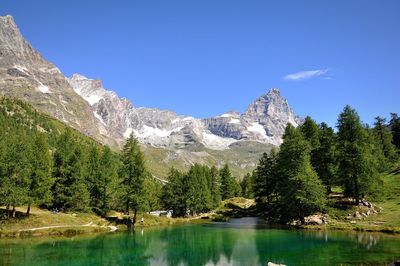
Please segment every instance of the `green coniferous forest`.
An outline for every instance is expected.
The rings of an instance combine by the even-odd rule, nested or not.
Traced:
[[[213,166],[194,164],[186,173],[171,168],[164,184],[153,178],[146,168],[146,162],[138,142],[133,135],[128,138],[122,151],[114,151],[53,118],[41,113],[22,101],[9,98],[0,98],[0,205],[6,206],[6,220],[15,217],[16,207],[26,206],[27,217],[32,205],[51,210],[93,212],[104,217],[111,210],[132,214],[135,223],[137,211],[172,210],[175,217],[195,215],[217,209],[222,201],[239,196],[255,199],[259,215],[276,222],[303,221],[304,217],[319,211],[324,212],[328,202],[328,196],[334,187],[341,188],[345,196],[351,198],[356,205],[363,199],[376,199],[380,197],[382,182],[379,175],[399,160],[400,118],[392,112],[390,122],[378,116],[372,127],[363,123],[355,110],[347,105],[338,116],[336,131],[325,123],[317,124],[311,117],[306,117],[303,124],[297,128],[287,125],[283,138],[283,142],[279,149],[264,154],[255,170],[243,177],[240,183],[233,177],[226,163],[220,170]]]

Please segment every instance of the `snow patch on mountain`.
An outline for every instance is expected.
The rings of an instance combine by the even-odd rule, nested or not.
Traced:
[[[237,142],[237,140],[230,138],[221,137],[214,134],[208,132],[204,132],[202,135],[202,143],[207,147],[211,149],[218,150],[225,150],[229,148],[229,144],[230,145],[235,142]]]
[[[94,111],[93,112],[93,113],[96,119],[98,119],[103,125],[107,125],[106,124],[101,116]]]
[[[263,126],[257,122],[253,122],[248,128],[247,126],[247,130],[258,133],[264,136],[266,136],[266,132]]]

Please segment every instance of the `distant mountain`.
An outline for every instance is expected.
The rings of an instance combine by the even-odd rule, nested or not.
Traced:
[[[143,145],[152,171],[158,174],[165,174],[169,166],[173,165],[179,168],[185,168],[196,162],[221,165],[226,161],[240,174],[252,169],[263,151],[267,151],[273,146],[280,145],[285,126],[290,123],[297,127],[301,122],[277,89],[273,89],[253,102],[244,113],[230,112],[212,118],[202,119],[179,115],[171,111],[150,108],[136,107],[127,99],[118,97],[116,93],[105,89],[100,80],[89,79],[82,75],[76,74],[69,78],[65,77],[56,66],[45,60],[23,37],[11,16],[0,17],[0,95],[6,95],[26,100],[36,107],[101,142],[116,147],[121,147],[125,139],[132,131]],[[159,158],[154,162],[154,158]]]
[[[287,102],[280,94],[279,89],[272,89],[266,94],[260,97],[249,106],[245,113],[229,112],[216,117],[205,119],[198,119],[191,117],[178,115],[174,112],[160,110],[152,108],[136,108],[126,99],[120,99],[115,92],[105,90],[101,81],[87,78],[79,74],[75,74],[67,80],[78,95],[82,96],[92,108],[94,116],[108,129],[108,135],[117,139],[126,138],[132,131],[141,142],[155,147],[184,148],[190,145],[202,145],[207,148],[217,150],[227,150],[231,144],[241,141],[254,141],[276,145],[281,144],[281,137],[288,122],[296,126],[301,122],[289,106]]]

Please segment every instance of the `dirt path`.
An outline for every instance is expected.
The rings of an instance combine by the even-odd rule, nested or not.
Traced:
[[[20,232],[23,231],[32,231],[50,229],[57,228],[74,227],[106,227],[110,229],[110,231],[116,231],[118,228],[115,226],[110,225],[108,226],[101,226],[94,224],[92,223],[94,222],[89,222],[88,224],[80,225],[61,225],[51,226],[39,227],[27,229],[23,229],[19,230]]]

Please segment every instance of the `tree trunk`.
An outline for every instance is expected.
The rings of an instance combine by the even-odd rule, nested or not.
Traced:
[[[134,212],[133,221],[133,225],[134,227],[136,223],[137,209],[138,208],[134,207]]]
[[[15,205],[13,205],[12,212],[12,218],[15,218],[16,212]]]
[[[359,205],[359,190],[358,183],[359,182],[355,181],[355,200],[356,200],[355,204],[358,205]]]
[[[31,204],[29,203],[27,208],[26,215],[29,216],[30,214]]]
[[[10,217],[10,205],[9,202],[6,206],[6,209],[7,219],[11,218]]]
[[[125,209],[126,215],[129,215],[129,201],[127,198],[126,203],[126,211]]]

